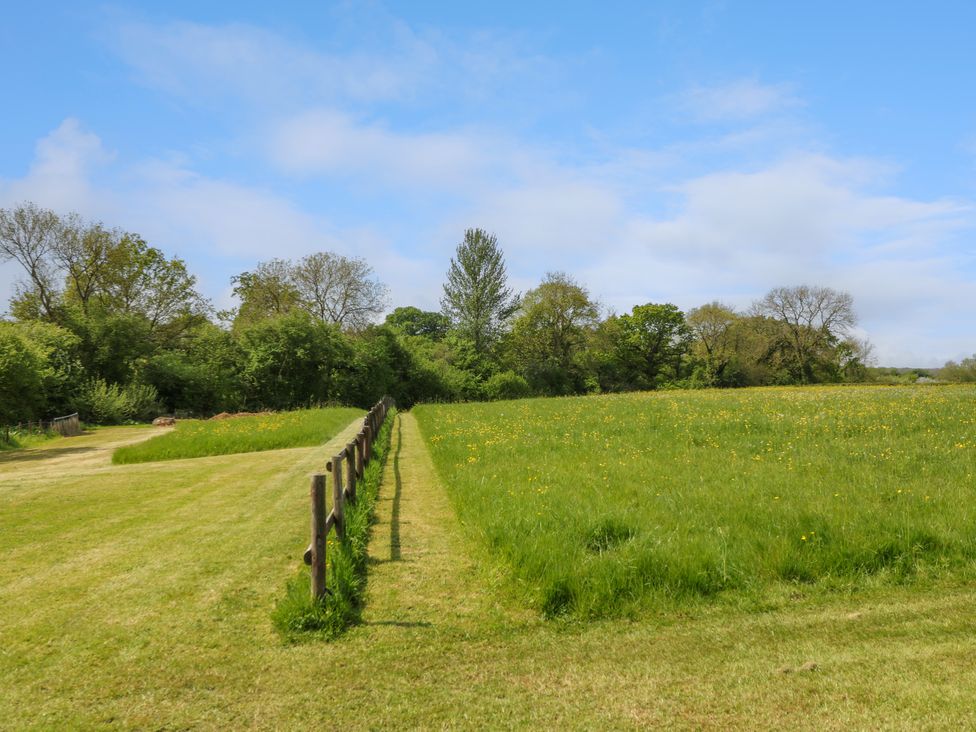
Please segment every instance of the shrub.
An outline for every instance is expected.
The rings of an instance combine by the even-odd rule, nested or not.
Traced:
[[[117,384],[109,384],[100,378],[85,383],[75,401],[75,408],[83,421],[98,424],[120,424],[133,421],[148,421],[159,411],[158,394],[155,388],[150,385],[134,384],[122,387]]]
[[[489,378],[485,384],[485,394],[488,401],[525,398],[531,394],[531,389],[526,379],[512,371],[506,371],[495,374]]]

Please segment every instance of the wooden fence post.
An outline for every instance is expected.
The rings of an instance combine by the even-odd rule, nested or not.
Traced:
[[[345,540],[344,505],[343,477],[342,462],[343,457],[341,453],[329,463],[333,479],[333,506],[332,510],[335,520],[335,526],[337,535],[340,540]]]
[[[361,430],[356,438],[355,444],[356,446],[356,454],[355,459],[357,476],[362,479],[364,472],[364,449],[365,433]]]
[[[312,476],[310,493],[311,497],[311,555],[310,559],[311,571],[311,592],[313,600],[320,600],[326,593],[326,538],[327,534],[325,493],[326,483],[325,475],[317,474]]]
[[[355,446],[355,442],[347,443],[345,451],[347,467],[347,494],[351,502],[356,502],[356,483]]]

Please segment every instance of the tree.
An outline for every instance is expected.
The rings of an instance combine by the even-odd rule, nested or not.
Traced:
[[[20,331],[16,324],[0,321],[0,424],[8,424],[40,418],[47,399],[44,390],[44,383],[48,370],[43,349],[25,337]]]
[[[502,253],[498,246],[496,237],[479,228],[466,230],[462,243],[457,247],[456,258],[452,258],[444,287],[444,295],[441,302],[443,312],[466,339],[470,341],[476,354],[481,357],[485,357],[496,343],[503,325],[519,306],[519,298],[507,285],[507,275]]]
[[[336,326],[321,321],[299,310],[277,318],[268,318],[243,328],[240,334],[240,345],[243,352],[242,380],[245,388],[247,406],[255,408],[287,409],[323,403],[337,398],[341,372],[351,359],[348,343]]]
[[[792,357],[796,379],[802,383],[810,383],[817,380],[816,373],[818,362],[822,363],[827,352],[832,352],[841,339],[857,322],[851,294],[824,287],[802,286],[775,288],[753,306],[753,313],[771,318],[778,322]]]
[[[48,319],[54,319],[59,298],[58,272],[51,259],[60,230],[60,221],[54,212],[27,202],[11,210],[0,209],[0,261],[16,261],[23,267],[28,277],[28,283],[19,285],[18,298],[27,297],[35,302],[39,316]]]
[[[102,285],[99,297],[107,312],[115,315],[138,316],[146,320],[151,334],[166,326],[173,330],[180,331],[208,310],[209,305],[195,290],[196,278],[187,271],[185,263],[179,258],[168,259],[159,249],[150,246],[136,234],[125,234],[109,249],[107,266],[102,277]]]
[[[964,358],[958,363],[950,360],[941,368],[938,375],[941,380],[953,382],[972,382],[976,381],[976,353],[972,357]]]
[[[424,337],[434,341],[442,341],[447,334],[451,324],[449,319],[441,313],[429,311],[423,311],[413,306],[395,308],[385,319],[386,324],[407,336]]]
[[[627,380],[629,388],[652,389],[660,385],[664,381],[678,378],[682,359],[689,349],[691,334],[681,310],[671,303],[659,304],[648,303],[634,307],[631,313],[616,317],[619,336],[616,346],[616,357],[622,367],[622,372]]]
[[[108,231],[100,224],[85,224],[77,214],[70,214],[61,220],[58,236],[52,251],[53,257],[66,277],[65,299],[78,305],[86,317],[89,313],[89,305],[104,286],[110,263],[110,254],[124,236],[116,231]]]
[[[372,268],[362,258],[351,258],[329,252],[321,252],[306,256],[290,268],[291,281],[297,292],[301,306],[315,317],[347,329],[361,330],[369,324],[372,318],[381,313],[385,305],[387,290],[386,286],[374,278]]]
[[[730,386],[735,385],[734,379],[735,363],[737,359],[740,329],[736,326],[740,319],[734,309],[718,302],[714,301],[700,307],[690,310],[686,317],[686,322],[693,337],[691,349],[692,354],[702,367],[702,379],[707,385],[722,386]]]
[[[509,340],[516,364],[536,391],[549,394],[567,394],[584,390],[584,376],[576,359],[585,347],[587,334],[598,323],[598,309],[584,288],[564,273],[548,273],[540,285],[524,295],[518,315],[514,321]]]
[[[241,301],[234,320],[236,326],[258,322],[263,319],[280,316],[289,313],[298,306],[299,294],[292,280],[291,265],[288,261],[276,258],[266,262],[260,262],[253,271],[247,271],[231,278],[233,294]]]

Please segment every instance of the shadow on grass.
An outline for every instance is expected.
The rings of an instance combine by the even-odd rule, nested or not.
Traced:
[[[43,449],[33,448],[17,448],[7,451],[0,452],[0,464],[45,460],[59,457],[96,451],[98,448],[89,446],[79,447],[47,448]]]
[[[400,505],[402,489],[402,482],[400,468],[400,455],[402,447],[402,424],[398,414],[396,418],[397,434],[397,446],[393,463],[395,482],[395,487],[392,505],[390,536],[390,561],[401,561],[400,513]]]
[[[433,628],[433,623],[426,621],[365,621],[360,624],[367,626],[387,626],[405,628]]]

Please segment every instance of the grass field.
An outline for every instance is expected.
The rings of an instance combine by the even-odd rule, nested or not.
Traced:
[[[760,607],[792,592],[798,584],[845,591],[870,585],[973,577],[976,550],[976,387],[797,388],[639,394],[462,405],[428,405],[414,410],[462,521],[491,556],[501,559],[532,604],[548,615],[616,616],[715,596]]]
[[[160,730],[305,729],[327,725],[339,729],[968,729],[976,725],[976,667],[972,664],[976,594],[971,583],[940,582],[936,587],[873,585],[851,594],[817,594],[801,584],[784,605],[760,612],[710,603],[655,614],[640,621],[550,622],[512,601],[503,578],[460,526],[411,414],[398,415],[373,530],[363,622],[335,642],[282,643],[269,617],[308,540],[308,477],[358,429],[358,420],[325,446],[123,466],[110,464],[111,450],[155,433],[153,428],[113,428],[0,457],[0,729],[156,729]]]
[[[180,420],[174,430],[145,442],[119,449],[112,457],[115,464],[129,464],[157,461],[312,446],[322,444],[353,419],[364,414],[362,410],[351,408],[326,408],[240,417],[220,420]]]

